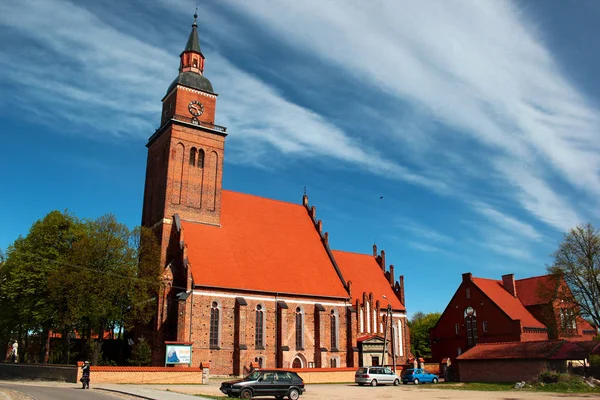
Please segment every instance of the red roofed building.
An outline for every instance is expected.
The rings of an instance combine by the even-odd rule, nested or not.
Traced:
[[[366,255],[333,251],[329,248],[329,238],[305,194],[301,204],[294,204],[222,189],[223,163],[227,128],[215,124],[216,94],[209,80],[203,75],[205,58],[201,51],[195,21],[188,42],[180,57],[179,75],[170,86],[164,98],[161,125],[148,141],[148,155],[142,224],[153,229],[160,239],[164,269],[163,282],[154,328],[154,359],[157,364],[164,362],[165,341],[192,343],[192,365],[210,361],[212,374],[243,374],[244,368],[254,363],[266,367],[339,367],[369,365],[375,361],[404,363],[409,354],[409,334],[406,325],[403,279],[395,283],[393,266],[386,272],[385,253]],[[358,338],[370,333],[381,339],[380,352],[384,351],[383,342],[387,343],[384,360],[361,356]]]
[[[595,334],[594,328],[579,316],[575,316],[574,307],[558,299],[557,292],[569,289],[562,278],[551,275],[515,280],[513,274],[504,275],[501,280],[478,278],[466,272],[461,284],[435,326],[430,331],[433,359],[455,358],[465,351],[480,343],[513,342],[527,342],[560,339],[578,341],[591,340]]]

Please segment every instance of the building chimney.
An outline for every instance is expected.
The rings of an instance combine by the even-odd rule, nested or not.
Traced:
[[[503,286],[513,297],[517,297],[516,287],[515,283],[514,274],[507,274],[502,276]]]
[[[383,271],[385,271],[385,264],[386,266],[385,257],[385,251],[383,250],[381,250],[381,261],[380,265]]]
[[[472,280],[472,274],[470,273],[464,273],[462,274],[463,282],[471,282]]]
[[[394,283],[394,265],[390,265],[389,272],[389,282],[392,287]]]
[[[317,224],[317,228],[319,233],[322,233],[322,221],[320,220],[318,220]]]
[[[308,207],[308,197],[305,193],[303,196],[302,203],[305,207]]]
[[[325,232],[324,235],[324,241],[326,246],[328,247],[329,245],[329,236],[328,232]]]
[[[376,257],[377,257],[377,247],[375,243],[373,246],[373,256]]]
[[[313,206],[310,209],[310,216],[313,220],[314,222],[316,219],[316,208],[317,207]]]
[[[351,298],[352,296],[352,281],[348,281],[347,284],[347,288],[349,297]]]
[[[404,276],[402,275],[401,274],[399,278],[400,290],[400,300],[403,306],[404,305],[405,307],[405,301],[404,282]]]

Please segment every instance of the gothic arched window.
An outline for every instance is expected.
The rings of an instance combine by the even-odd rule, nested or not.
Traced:
[[[476,312],[472,307],[468,307],[465,311],[465,322],[467,333],[467,342],[469,347],[477,344],[478,340],[477,327]]]
[[[264,348],[264,313],[262,305],[258,304],[256,307],[255,315],[256,313],[255,326],[255,347],[260,348]]]
[[[211,307],[210,320],[210,330],[209,334],[210,340],[210,347],[219,347],[219,332],[220,312],[218,303],[216,301],[212,303]]]
[[[193,166],[195,166],[196,162],[196,154],[197,152],[196,148],[192,147],[190,150],[189,164]]]
[[[204,168],[204,164],[205,154],[203,150],[201,148],[198,152],[198,163],[197,161],[198,168]]]
[[[297,307],[296,310],[295,320],[296,338],[296,349],[303,349],[304,345],[304,317],[303,311],[301,307]]]
[[[335,311],[336,310],[332,310],[330,316],[331,341],[331,348],[333,349],[337,349],[338,347],[338,326],[337,315]]]

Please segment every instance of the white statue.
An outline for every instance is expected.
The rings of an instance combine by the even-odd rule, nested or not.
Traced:
[[[12,346],[12,352],[13,362],[15,362],[16,363],[18,359],[18,343],[19,342],[15,341]]]

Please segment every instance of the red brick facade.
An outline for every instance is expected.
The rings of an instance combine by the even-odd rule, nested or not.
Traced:
[[[212,375],[244,374],[244,367],[254,363],[267,367],[324,368],[355,367],[362,363],[357,337],[369,333],[383,337],[387,331],[387,363],[394,352],[398,364],[404,364],[410,356],[410,342],[406,319],[403,279],[395,283],[393,265],[386,272],[385,255],[354,255],[348,270],[339,265],[315,209],[304,195],[302,206],[222,190],[222,182],[226,129],[215,124],[216,96],[209,81],[203,76],[205,59],[199,49],[195,23],[188,44],[181,55],[180,73],[164,98],[161,125],[148,141],[148,155],[142,224],[154,229],[161,244],[161,261],[164,266],[163,283],[153,329],[153,358],[156,365],[164,363],[165,341],[192,342],[192,367],[209,361]],[[392,299],[392,325],[387,325],[385,298]],[[357,298],[352,295],[352,286],[361,290]]]
[[[463,281],[447,306],[435,327],[430,330],[430,338],[432,349],[432,358],[436,361],[446,358],[454,359],[462,353],[479,343],[516,342],[525,342],[544,341],[550,339],[591,340],[595,334],[593,328],[581,318],[572,316],[574,308],[556,298],[557,290],[569,290],[561,279],[550,275],[546,276],[515,280],[512,274],[505,275],[499,280],[476,278],[469,273],[463,275]]]

